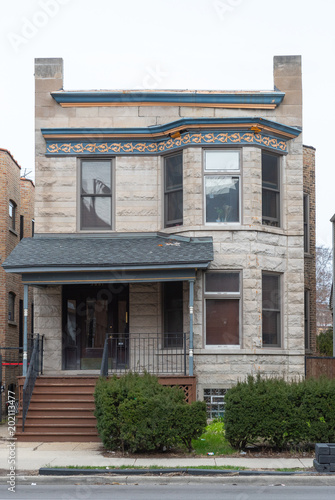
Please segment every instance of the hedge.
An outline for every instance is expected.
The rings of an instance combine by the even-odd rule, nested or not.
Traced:
[[[247,382],[240,382],[228,391],[225,397],[225,413],[224,418],[226,438],[233,447],[244,448],[248,443],[267,442],[279,448],[322,442],[335,442],[335,381],[324,378],[307,380],[289,383],[281,379],[262,379],[249,376]]]
[[[204,402],[196,402],[189,405],[185,402],[183,389],[161,386],[157,378],[149,374],[140,375],[135,373],[129,373],[119,378],[115,377],[108,379],[100,378],[95,388],[95,401],[98,432],[105,447],[114,450],[119,449],[133,452],[158,450],[162,451],[184,443],[190,448],[192,439],[199,437],[202,433],[206,425],[206,406]]]

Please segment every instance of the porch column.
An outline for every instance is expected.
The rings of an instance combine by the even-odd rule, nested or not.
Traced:
[[[24,310],[24,315],[23,336],[23,376],[26,376],[27,372],[27,347],[28,343],[27,334],[28,312],[28,285],[24,284],[24,304],[23,302]]]
[[[194,280],[190,280],[189,283],[189,303],[190,325],[190,329],[189,350],[189,376],[193,376],[193,312],[194,306],[193,308],[194,300]]]

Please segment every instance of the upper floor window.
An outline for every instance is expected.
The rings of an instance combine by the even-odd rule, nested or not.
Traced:
[[[183,158],[182,153],[164,157],[164,227],[171,227],[183,224]]]
[[[16,205],[14,201],[10,200],[9,203],[9,227],[15,231],[16,223],[15,225],[16,213]]]
[[[278,156],[263,152],[262,155],[262,224],[279,227],[280,225],[280,161]]]
[[[239,332],[240,328],[240,272],[209,272],[205,274],[205,312],[206,318],[205,322],[206,326],[206,346],[239,346],[240,342],[240,336]]]
[[[304,233],[304,253],[308,253],[310,248],[309,241],[309,195],[304,193],[303,196],[303,213]]]
[[[20,215],[20,241],[24,236],[24,216],[22,215]]]
[[[262,333],[263,347],[281,347],[281,304],[280,275],[272,273],[262,272]]]
[[[9,292],[8,297],[8,321],[10,321],[14,322],[15,320],[15,295],[13,292]]]
[[[221,222],[232,223],[240,222],[240,153],[238,150],[207,150],[205,153],[205,200],[206,223],[219,223]]]
[[[87,230],[112,230],[112,160],[82,160],[80,166],[80,229]]]

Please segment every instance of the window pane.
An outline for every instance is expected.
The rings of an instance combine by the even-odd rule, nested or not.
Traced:
[[[164,347],[179,347],[183,345],[183,282],[169,282],[163,284],[163,303],[164,311],[163,309],[164,327]]]
[[[11,291],[8,295],[8,320],[10,321],[14,321],[15,319],[14,315],[15,307],[15,296]]]
[[[233,273],[209,273],[205,275],[206,279],[206,292],[239,292],[239,273],[235,272]]]
[[[280,345],[279,338],[280,340],[280,312],[272,311],[263,311],[263,345],[267,345],[278,346]]]
[[[166,213],[166,226],[173,225],[177,223],[182,223],[183,215],[183,194],[182,190],[173,192],[165,194],[166,205],[165,209]]]
[[[228,171],[235,170],[239,170],[239,160],[240,156],[239,151],[205,151],[205,170],[223,170]]]
[[[206,345],[239,345],[239,300],[235,299],[227,300],[206,299]]]
[[[182,155],[175,155],[177,156],[165,157],[165,192],[173,189],[177,189],[182,187],[182,174],[183,176],[182,167]]]
[[[271,190],[263,189],[262,194],[262,213],[263,217],[278,220],[279,218],[278,210],[279,206],[279,193]]]
[[[205,176],[205,183],[206,205],[206,222],[239,222],[239,177],[219,176]]]
[[[280,310],[280,299],[279,280],[279,276],[275,275],[267,274],[263,274],[262,281],[262,297],[263,309],[275,309]]]
[[[107,194],[111,193],[111,162],[103,162],[83,161],[82,164],[82,186],[81,186],[83,194]]]
[[[83,197],[81,200],[81,205],[82,229],[109,228],[111,228],[111,197]]]
[[[278,161],[278,157],[264,153],[262,155],[262,179],[263,187],[267,187],[279,190],[279,174]]]

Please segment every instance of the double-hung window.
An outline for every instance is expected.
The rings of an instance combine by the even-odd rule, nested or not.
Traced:
[[[204,291],[205,303],[206,346],[223,346],[236,347],[240,345],[240,299],[241,295],[240,288],[240,272],[236,271],[230,272],[207,272],[205,275],[205,293]]]
[[[15,295],[13,292],[9,292],[8,297],[8,321],[10,321],[14,322],[15,320]]]
[[[82,160],[80,166],[80,229],[87,230],[112,230],[112,160]]]
[[[264,152],[262,154],[262,224],[278,227],[280,226],[280,157]]]
[[[240,150],[205,150],[204,166],[205,202],[205,219],[206,223],[236,223],[240,222]]]
[[[183,156],[181,152],[177,154],[171,155],[164,158],[164,227],[171,227],[181,225],[183,224]]]
[[[10,200],[9,203],[9,228],[15,231],[16,227],[16,204],[14,201]]]
[[[262,339],[263,347],[281,347],[281,278],[279,274],[264,272],[262,274]]]

